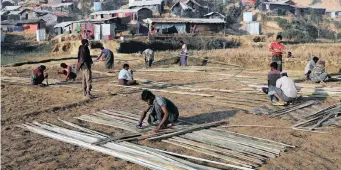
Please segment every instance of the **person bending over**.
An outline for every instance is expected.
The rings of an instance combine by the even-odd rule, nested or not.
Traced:
[[[76,77],[77,77],[76,70],[76,69],[69,65],[64,64],[66,63],[61,63],[60,66],[62,69],[57,73],[60,74],[64,74],[66,77],[66,81],[71,80],[75,81]]]
[[[151,92],[147,90],[144,90],[141,95],[141,99],[146,102],[148,106],[146,110],[142,113],[139,121],[137,126],[138,128],[142,128],[142,123],[146,116],[149,111],[150,111],[150,113],[148,117],[148,123],[153,126],[155,126],[155,128],[153,128],[153,132],[155,133],[161,129],[165,128],[170,127],[178,120],[179,114],[178,109],[173,102],[166,98],[161,96],[155,95]]]

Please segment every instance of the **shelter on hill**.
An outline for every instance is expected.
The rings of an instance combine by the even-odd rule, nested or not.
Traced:
[[[160,13],[160,14],[164,13],[165,0],[129,0],[129,4],[128,4],[130,9],[141,8],[147,8],[153,11],[153,12]]]
[[[147,18],[151,18],[153,15],[151,10],[147,8],[136,8],[134,9],[123,9],[107,11],[103,11],[95,12],[91,14],[90,15],[92,19],[97,19],[110,18],[115,17],[124,18],[128,17],[129,23],[137,23],[137,22]]]
[[[149,18],[143,21],[149,25],[149,29],[154,28],[157,30],[157,33],[162,34],[178,33],[179,34],[196,33],[200,31],[200,33],[219,33],[223,31],[225,25],[225,21],[221,19],[213,19],[193,18]]]
[[[197,2],[198,1],[192,0],[180,0],[174,4],[171,8],[171,12],[172,16],[184,17],[191,18],[201,18],[206,14],[208,13],[208,7],[202,5]]]

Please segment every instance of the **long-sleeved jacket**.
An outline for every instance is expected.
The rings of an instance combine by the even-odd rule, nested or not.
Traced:
[[[90,69],[91,67],[91,65],[93,62],[91,57],[89,48],[86,46],[81,45],[79,48],[78,55],[78,59],[77,70],[81,69],[79,68]]]

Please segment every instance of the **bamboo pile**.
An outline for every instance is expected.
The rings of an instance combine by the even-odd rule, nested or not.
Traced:
[[[211,128],[190,133],[177,137],[173,137],[169,139],[163,141],[163,142],[188,149],[197,152],[214,157],[227,162],[231,164],[248,168],[256,168],[260,166],[268,160],[279,156],[281,152],[285,151],[289,148],[294,147],[289,145],[269,140],[258,138],[237,133],[229,131],[219,128]]]
[[[314,113],[307,116],[301,121],[293,126],[294,129],[304,129],[313,130],[323,125],[323,123],[331,119],[335,118],[340,115],[341,115],[341,103],[337,103],[339,104],[332,105],[317,111],[317,112]]]
[[[145,121],[143,122],[144,126],[142,130],[136,128],[137,122],[140,120],[139,115],[121,111],[111,110],[102,110],[95,113],[93,113],[89,115],[81,115],[80,117],[76,117],[76,120],[77,119],[89,122],[108,126],[124,130],[135,133],[139,133],[140,132],[144,129],[145,130],[149,128],[150,129],[147,122]]]
[[[244,170],[250,170],[251,168],[220,162],[210,160],[166,151],[155,149],[148,147],[126,142],[114,143],[116,142],[108,142],[101,146],[93,145],[92,143],[98,142],[98,141],[107,137],[101,133],[75,125],[69,122],[63,121],[65,123],[83,131],[83,132],[76,131],[61,127],[52,124],[46,123],[40,123],[36,122],[23,124],[19,126],[34,133],[35,133],[81,147],[99,152],[106,154],[140,165],[151,169],[166,170],[194,170],[198,169],[207,170],[215,170],[216,168],[198,164],[189,161],[181,158],[183,158],[200,161],[227,167],[228,168],[232,168]]]

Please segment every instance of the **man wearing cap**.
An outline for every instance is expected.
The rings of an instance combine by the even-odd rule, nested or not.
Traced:
[[[293,80],[289,78],[288,77],[287,73],[283,72],[281,74],[282,77],[277,80],[276,83],[276,88],[275,88],[268,92],[269,97],[270,96],[272,96],[278,101],[274,103],[272,104],[275,105],[282,106],[287,104],[287,102],[290,102],[294,100],[297,96],[297,88]]]

